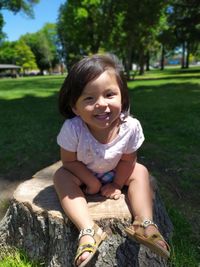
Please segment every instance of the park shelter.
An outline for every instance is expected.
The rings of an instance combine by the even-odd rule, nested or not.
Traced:
[[[0,64],[0,77],[11,77],[16,78],[19,74],[18,75],[20,68],[21,70],[21,66],[19,66],[11,64]]]

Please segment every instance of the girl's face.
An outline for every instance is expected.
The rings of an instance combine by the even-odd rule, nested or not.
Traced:
[[[102,73],[99,77],[93,80],[86,85],[82,93],[78,99],[73,110],[74,113],[82,118],[82,119],[88,126],[92,130],[96,130],[105,129],[114,126],[116,121],[117,123],[121,112],[121,94],[120,89],[117,82],[116,77],[113,71],[106,70],[106,71]]]

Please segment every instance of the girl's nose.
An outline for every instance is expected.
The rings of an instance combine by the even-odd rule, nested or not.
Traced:
[[[96,101],[95,107],[97,108],[102,107],[106,107],[107,105],[107,104],[106,100],[102,97],[100,98]]]

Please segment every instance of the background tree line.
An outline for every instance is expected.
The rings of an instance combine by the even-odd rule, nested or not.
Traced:
[[[148,71],[151,60],[160,57],[160,65],[163,70],[164,66],[164,60],[166,56],[173,52],[176,47],[181,47],[182,55],[182,59],[181,64],[182,68],[189,67],[189,59],[191,54],[199,57],[200,37],[200,4],[199,0],[140,0],[142,1],[134,0],[69,0],[59,7],[58,19],[56,24],[47,24],[39,31],[33,34],[28,34],[21,36],[19,40],[15,42],[7,42],[4,35],[0,30],[0,63],[14,63],[30,69],[36,66],[42,71],[46,69],[50,69],[60,62],[65,62],[68,68],[77,60],[84,55],[100,52],[108,51],[117,54],[123,61],[128,78],[133,61],[139,66],[139,73],[143,74],[145,65]],[[39,2],[39,0],[19,0],[16,8],[16,1],[12,0],[1,1],[0,10],[6,8],[14,12],[21,10],[25,12],[29,15],[33,14],[32,9],[33,5]],[[0,29],[2,29],[3,21],[3,17],[0,15]]]

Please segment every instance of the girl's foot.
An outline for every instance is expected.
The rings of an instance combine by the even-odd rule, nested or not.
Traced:
[[[91,244],[95,244],[95,241],[93,237],[89,235],[85,235],[81,237],[79,241],[79,245],[83,244],[87,244],[87,243]],[[78,266],[83,262],[89,257],[91,252],[87,251],[84,252],[80,255],[76,261],[76,266]]]
[[[84,229],[80,231],[79,238],[79,245],[76,254],[74,262],[74,265],[77,267],[84,267],[92,258],[95,254],[101,242],[107,238],[107,234],[104,232],[102,230],[97,224],[93,224],[95,225],[91,228]]]
[[[170,255],[170,248],[169,246],[160,233],[158,229],[156,224],[155,224],[150,220],[140,220],[137,218],[131,226],[126,228],[125,231],[130,238],[146,246],[152,250],[152,251],[161,256],[167,259]]]
[[[156,227],[152,225],[149,225],[146,229],[145,227],[144,234],[146,237],[147,237],[155,235],[159,235],[160,233]],[[167,250],[166,242],[162,240],[157,240],[156,243],[161,246],[165,249]]]

